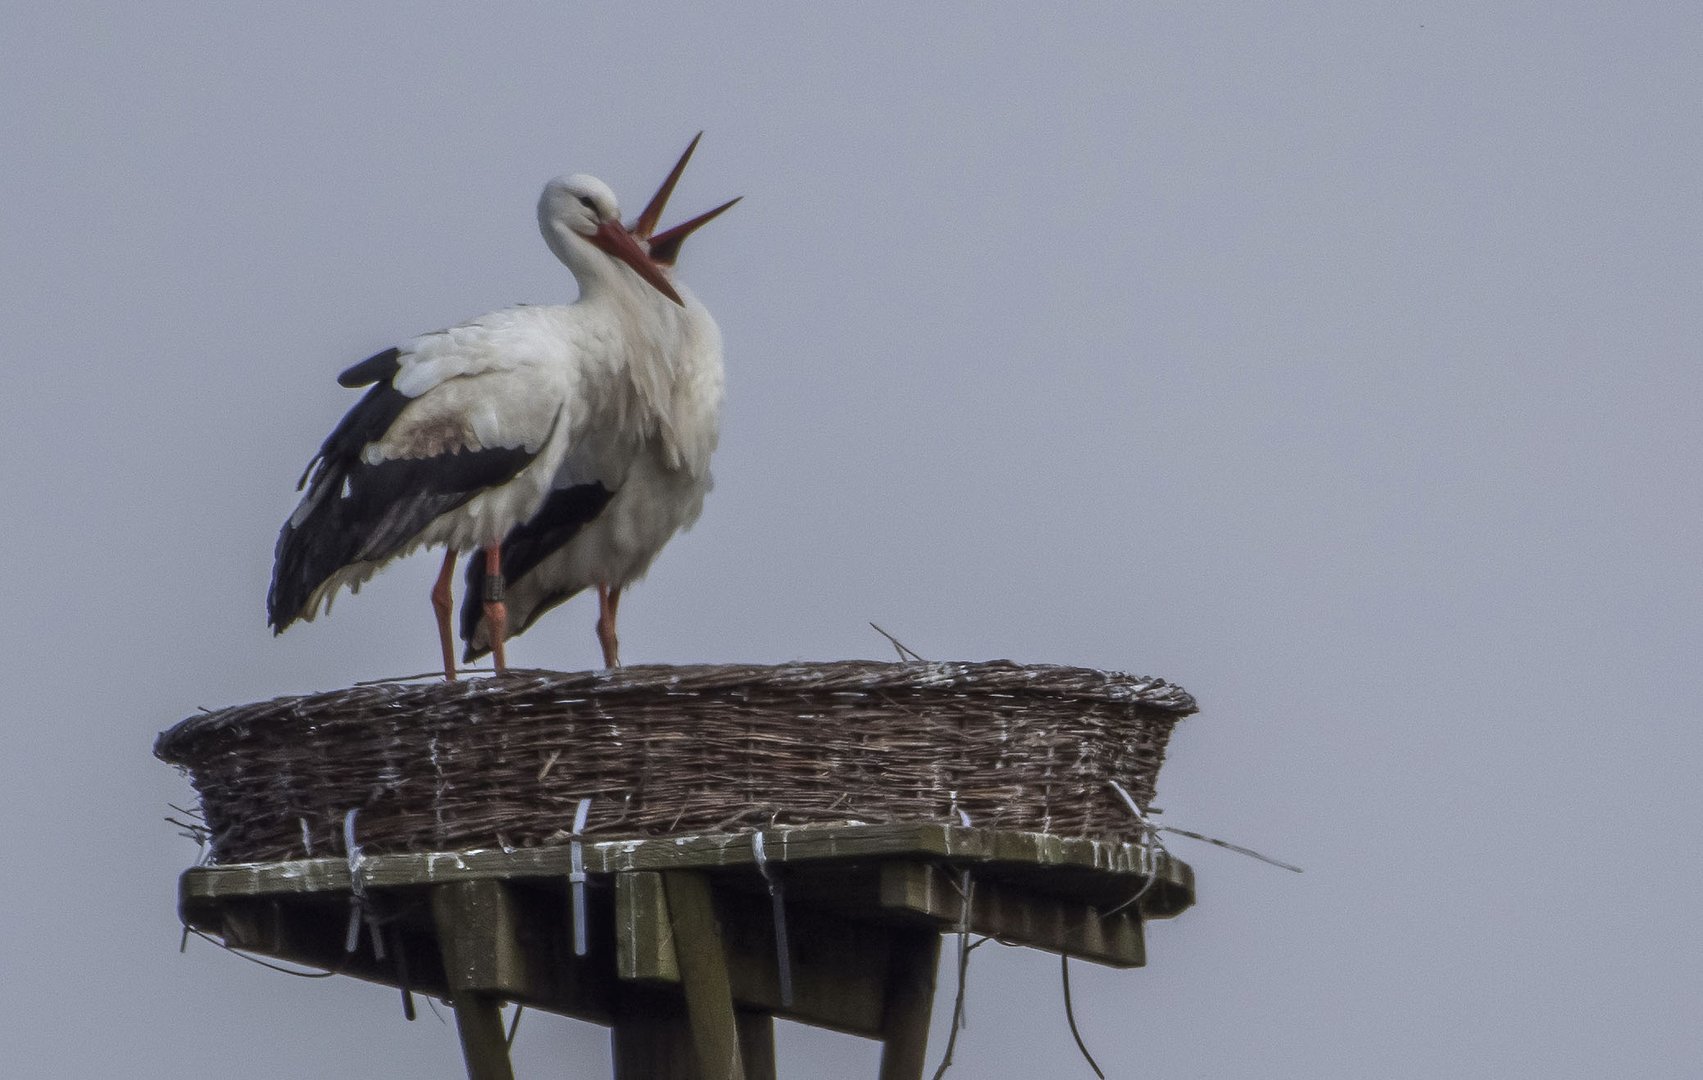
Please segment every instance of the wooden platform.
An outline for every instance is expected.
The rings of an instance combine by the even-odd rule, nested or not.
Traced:
[[[240,949],[446,999],[456,1011],[470,1078],[512,1078],[499,1012],[506,1001],[612,1026],[616,1080],[754,1080],[773,1076],[772,1016],[884,1040],[881,1080],[914,1080],[922,1075],[941,933],[963,930],[1121,968],[1144,964],[1144,920],[1176,916],[1194,902],[1193,873],[1185,863],[1132,845],[936,824],[779,828],[765,832],[581,843],[510,851],[488,850],[211,866],[187,870],[179,883],[183,922]]]

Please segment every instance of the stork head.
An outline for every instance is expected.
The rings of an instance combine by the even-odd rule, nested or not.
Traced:
[[[683,303],[660,267],[621,222],[614,192],[603,182],[583,173],[554,178],[546,184],[538,205],[539,226],[549,247],[581,280],[583,289],[590,283],[585,275],[597,276],[599,271],[614,268],[599,265],[599,258],[590,248],[625,264],[653,287],[678,305]]]
[[[687,236],[738,202],[739,197],[653,237],[652,234],[681,175],[702,136],[700,131],[693,139],[637,219],[631,231],[634,237],[641,241],[648,241],[647,246],[651,259],[661,266],[672,267],[677,260],[680,248]]]

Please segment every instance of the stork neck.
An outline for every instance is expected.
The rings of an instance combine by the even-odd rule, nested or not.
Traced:
[[[660,330],[659,320],[666,320],[667,309],[677,307],[626,266],[594,250],[590,266],[577,269],[575,274],[580,290],[580,303],[614,313],[633,332],[652,337]]]
[[[571,230],[550,224],[543,229],[548,245],[574,276],[580,288],[580,302],[600,306],[610,306],[640,310],[656,302],[671,303],[628,267]]]

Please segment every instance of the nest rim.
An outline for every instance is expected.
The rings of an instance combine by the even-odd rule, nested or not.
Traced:
[[[1199,708],[1188,692],[1162,679],[1060,665],[1001,662],[848,661],[770,665],[659,665],[574,673],[525,668],[467,681],[383,681],[200,713],[159,734],[154,753],[188,774],[199,794],[216,862],[277,861],[346,846],[338,822],[358,809],[364,848],[374,853],[551,844],[565,836],[561,816],[580,796],[599,798],[598,838],[667,836],[742,823],[736,832],[783,820],[790,824],[952,821],[973,810],[978,824],[1068,836],[1129,837],[1144,827],[1110,789],[1121,784],[1148,806],[1173,725]]]

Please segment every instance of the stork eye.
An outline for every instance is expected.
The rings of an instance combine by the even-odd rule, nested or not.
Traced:
[[[598,211],[594,201],[590,196],[583,195],[579,197],[580,203],[595,214]]]

